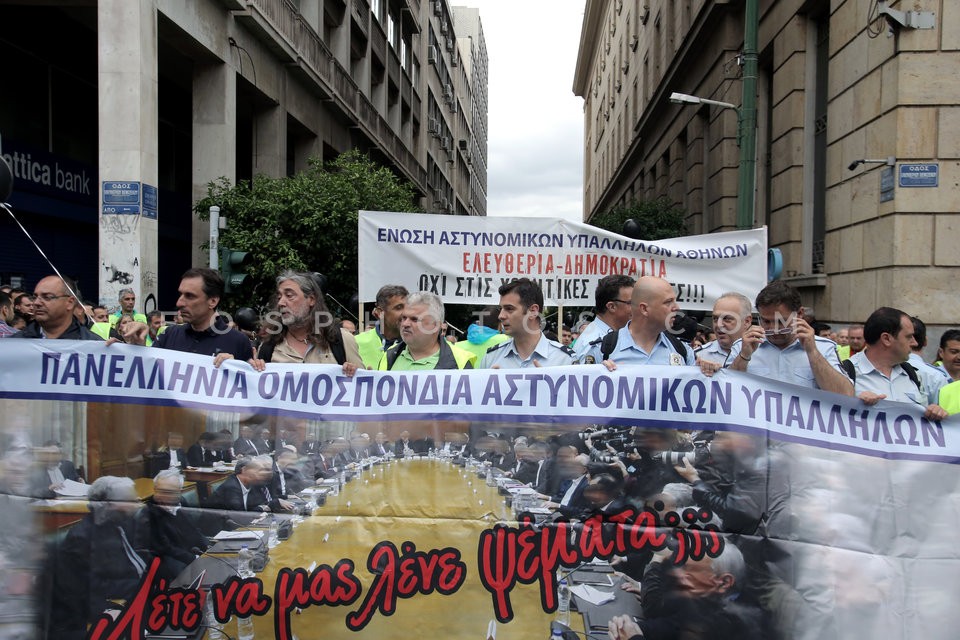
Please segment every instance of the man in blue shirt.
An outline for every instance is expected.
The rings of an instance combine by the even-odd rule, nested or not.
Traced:
[[[671,329],[671,321],[679,310],[674,289],[666,280],[652,276],[643,276],[636,281],[631,298],[632,318],[617,334],[616,344],[608,356],[604,357],[602,340],[593,344],[583,363],[602,362],[611,372],[621,365],[695,365],[695,358],[692,348],[679,342],[678,338],[667,334]]]
[[[582,363],[584,358],[592,347],[593,342],[602,338],[611,331],[618,331],[630,320],[632,306],[631,301],[635,279],[625,275],[609,275],[600,280],[595,291],[595,317],[577,339],[572,348],[578,361]]]
[[[928,402],[927,393],[920,378],[907,362],[912,346],[916,344],[912,320],[905,312],[889,307],[882,307],[871,314],[864,325],[864,338],[868,348],[852,356],[850,360],[855,372],[855,390],[858,397],[867,405],[873,405],[882,400],[911,403],[926,409],[925,415],[928,419],[939,420],[946,418],[948,414],[935,402]]]
[[[757,296],[755,304],[761,324],[749,327],[741,340],[731,347],[728,365],[732,370],[741,371],[810,388],[819,389],[849,396],[853,396],[853,385],[841,367],[834,342],[826,338],[818,337],[804,317],[799,290],[781,281],[774,281],[766,286]]]
[[[499,319],[504,332],[510,339],[489,349],[483,359],[480,368],[522,368],[576,364],[572,350],[556,341],[547,339],[541,331],[541,315],[544,303],[542,290],[536,283],[526,277],[505,284],[500,287],[500,308]]]

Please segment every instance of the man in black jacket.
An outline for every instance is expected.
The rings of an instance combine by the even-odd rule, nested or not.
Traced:
[[[92,483],[88,494],[90,514],[72,528],[62,543],[55,549],[50,567],[53,572],[51,638],[84,638],[88,627],[113,600],[128,600],[132,598],[152,559],[149,550],[149,537],[146,524],[139,513],[140,505],[132,479],[112,476],[102,476]]]
[[[161,558],[159,576],[171,580],[197,557],[197,552],[205,551],[208,545],[207,539],[201,531],[198,516],[182,499],[183,476],[176,469],[166,469],[159,472],[154,478],[154,494],[147,502],[151,539],[150,548],[153,553]]]
[[[274,496],[269,488],[273,473],[273,461],[267,456],[241,458],[237,461],[234,475],[230,477],[219,486],[210,499],[210,507],[240,514],[247,512],[259,513],[292,511],[293,504],[278,496]],[[240,521],[236,516],[230,515],[232,519]]]
[[[44,278],[37,283],[34,292],[34,319],[21,331],[9,337],[13,338],[32,339],[102,340],[102,338],[78,322],[74,314],[75,307],[80,304],[75,297],[76,285],[69,279],[52,275]]]

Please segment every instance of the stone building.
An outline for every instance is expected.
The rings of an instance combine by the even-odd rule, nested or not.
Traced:
[[[954,292],[960,257],[951,247],[960,224],[960,79],[960,4],[946,0],[895,2],[889,17],[876,0],[759,0],[756,178],[754,227],[768,227],[769,245],[783,251],[784,278],[799,288],[819,319],[837,322],[863,321],[873,309],[888,304],[919,316],[931,325],[954,326],[960,316],[960,298]],[[740,106],[746,0],[587,0],[573,91],[585,101],[584,219],[620,203],[666,196],[686,209],[688,230],[696,234],[735,229],[739,155],[737,109],[669,102],[673,91]]]
[[[187,267],[207,264],[208,225],[192,215],[192,204],[205,195],[208,182],[224,177],[233,182],[261,174],[278,177],[304,169],[310,156],[330,160],[346,150],[359,149],[413,184],[424,210],[465,215],[486,215],[487,54],[478,12],[453,7],[445,0],[67,0],[36,3],[0,0],[0,56],[4,69],[4,96],[0,101],[0,149],[15,170],[15,190],[11,202],[63,273],[78,276],[85,296],[115,304],[119,288],[129,286],[161,309],[172,309],[179,276]],[[0,280],[30,287],[50,270],[6,214],[0,221]]]

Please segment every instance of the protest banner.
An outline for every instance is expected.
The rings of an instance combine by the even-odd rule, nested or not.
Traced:
[[[560,219],[537,219],[534,227],[528,218],[451,216],[361,211],[359,217],[359,294],[361,301],[372,301],[384,281],[404,286],[413,291],[430,291],[441,296],[446,303],[495,304],[499,299],[498,289],[504,282],[522,277],[532,278],[540,285],[547,305],[593,306],[593,294],[598,281],[606,275],[651,276],[663,277],[675,287],[679,307],[688,310],[709,310],[718,296],[733,290],[752,298],[767,282],[767,245],[765,228],[652,241],[630,239],[586,224]]]
[[[715,638],[742,623],[756,623],[753,637],[800,638],[950,638],[959,620],[954,498],[960,478],[960,423],[927,421],[919,407],[888,402],[866,407],[859,400],[726,371],[707,379],[696,368],[575,366],[522,371],[361,372],[351,379],[332,366],[269,365],[264,373],[230,360],[217,370],[208,357],[121,345],[0,340],[0,435],[5,443],[0,480],[9,517],[2,541],[5,567],[34,576],[45,589],[26,601],[11,587],[0,596],[0,608],[13,602],[22,616],[45,620],[54,637],[150,637],[193,637],[215,625],[234,637],[251,627],[257,638],[340,638],[479,637],[493,624],[501,638],[546,637],[556,612],[558,579],[589,587],[581,564],[625,558],[615,566],[647,588],[642,603],[620,588],[619,574],[592,586],[615,599],[592,605],[582,589],[569,626],[595,638],[612,615],[633,610],[654,638],[657,628],[693,638]],[[233,439],[242,423],[268,426],[267,439],[288,438],[299,445],[300,463],[316,465],[305,445],[379,433],[395,444],[399,457],[351,467],[349,482],[313,485],[299,496],[310,512],[294,518],[289,538],[272,545],[262,529],[268,561],[253,577],[236,576],[236,555],[204,554],[173,579],[150,541],[130,545],[145,561],[122,598],[92,603],[72,621],[58,588],[80,598],[103,593],[104,573],[76,558],[78,550],[111,567],[107,544],[80,536],[92,529],[107,539],[117,528],[96,529],[86,504],[75,499],[33,500],[28,485],[39,469],[20,466],[34,446],[56,438],[92,479],[99,475],[128,475],[149,495],[151,484],[142,471],[159,434],[180,430],[189,445],[200,433],[226,430]],[[596,474],[625,472],[631,488],[658,478],[651,493],[636,492],[607,511],[604,504],[574,520],[517,512],[505,502],[513,496],[485,477],[491,467],[468,459],[497,460],[496,444],[517,436],[587,449],[583,436],[606,431],[631,434],[630,443],[610,459],[595,451]],[[730,567],[736,589],[717,599],[680,594],[684,616],[655,598],[657,581],[703,562]],[[232,467],[183,469],[189,493],[205,482],[213,495],[234,476]],[[249,527],[242,512],[224,512],[209,502],[189,511],[202,521],[243,523],[236,533],[268,526],[270,517]],[[676,484],[689,484],[688,502],[677,502]],[[440,452],[465,446],[469,454],[459,458]],[[697,476],[681,476],[685,459]]]

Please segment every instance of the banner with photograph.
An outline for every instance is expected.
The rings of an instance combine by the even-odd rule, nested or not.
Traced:
[[[687,310],[709,310],[718,296],[733,290],[752,298],[767,282],[767,247],[766,228],[710,234],[654,241],[636,240],[584,224],[561,219],[538,219],[503,217],[476,217],[360,211],[359,222],[359,296],[362,301],[374,301],[378,288],[387,282],[440,295],[446,303],[495,304],[499,301],[498,288],[505,282],[526,276],[540,284],[547,305],[593,306],[596,283],[607,275],[656,276],[668,280],[674,287],[680,307]]]
[[[547,637],[558,619],[581,637],[605,638],[608,624],[626,615],[647,637],[837,639],[863,635],[893,639],[952,638],[960,621],[955,496],[960,494],[960,423],[927,421],[919,408],[890,402],[867,407],[858,400],[725,371],[710,379],[689,367],[623,367],[612,374],[599,365],[516,371],[363,372],[352,378],[326,365],[268,365],[264,373],[236,361],[215,369],[209,357],[128,346],[72,342],[0,340],[0,496],[6,520],[0,530],[0,637],[114,638],[193,637],[276,638]],[[573,590],[572,611],[563,613],[561,579]],[[251,571],[237,562],[250,551]]]

